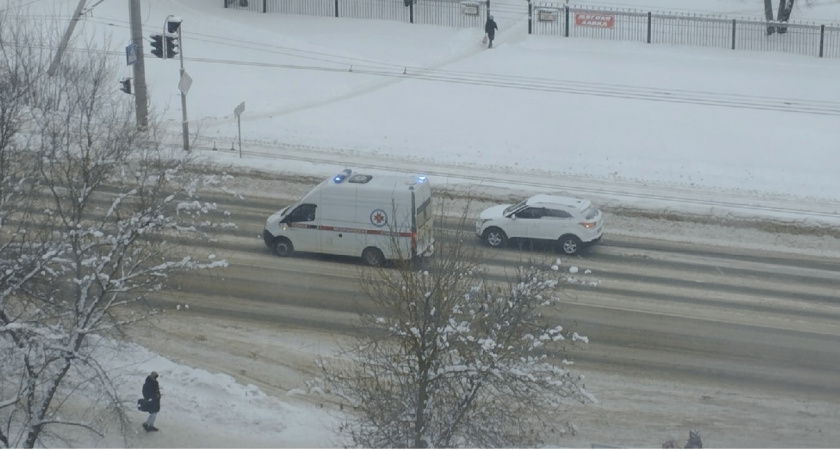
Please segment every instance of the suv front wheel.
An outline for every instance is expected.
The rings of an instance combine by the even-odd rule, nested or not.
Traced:
[[[483,235],[483,237],[486,243],[491,247],[496,248],[500,248],[505,246],[507,242],[507,236],[501,229],[494,227],[486,229]]]

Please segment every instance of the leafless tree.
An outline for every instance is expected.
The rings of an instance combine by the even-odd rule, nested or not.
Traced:
[[[127,426],[126,407],[100,358],[111,337],[120,337],[124,327],[154,314],[145,297],[167,286],[170,275],[185,271],[224,266],[226,261],[213,261],[209,255],[190,255],[178,244],[185,239],[199,238],[215,220],[228,220],[212,203],[202,202],[197,193],[221,182],[215,175],[206,176],[193,169],[197,158],[162,145],[154,124],[145,132],[137,131],[129,98],[118,91],[113,58],[87,42],[85,51],[68,51],[56,76],[46,77],[50,45],[36,30],[11,16],[0,17],[0,272],[0,447],[44,447],[64,444],[71,428],[102,436],[109,423]]]
[[[560,276],[556,270],[526,264],[505,275],[491,275],[482,268],[482,249],[476,246],[464,213],[460,220],[459,233],[437,241],[434,256],[423,269],[400,263],[393,268],[365,268],[361,276],[361,288],[374,306],[360,314],[362,326],[358,339],[345,346],[339,357],[322,363],[327,389],[352,405],[340,429],[354,446],[374,448],[521,447],[541,445],[545,427],[558,425],[559,411],[590,398],[566,366],[566,346],[581,338],[548,319],[545,314],[557,302]]]
[[[779,0],[778,5],[778,10],[775,21],[785,23],[789,21],[793,11],[795,0]],[[772,0],[764,0],[764,4],[765,16],[767,21],[774,21]],[[783,25],[777,26],[768,26],[767,31],[768,35],[776,32],[781,33],[787,33],[787,27]],[[810,0],[804,0],[803,3],[809,7],[814,3]]]

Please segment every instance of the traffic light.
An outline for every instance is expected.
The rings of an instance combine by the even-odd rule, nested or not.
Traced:
[[[165,58],[164,53],[163,40],[163,36],[160,34],[151,35],[152,42],[151,43],[152,50],[151,53],[155,56],[159,58]]]
[[[178,30],[182,22],[178,19],[171,19],[167,21],[167,33],[173,34],[178,32]]]
[[[166,36],[166,58],[174,58],[178,53],[177,49],[178,47],[178,42],[176,37],[172,36]]]
[[[128,94],[132,94],[131,78],[124,78],[118,82],[122,85],[121,86],[120,90]]]

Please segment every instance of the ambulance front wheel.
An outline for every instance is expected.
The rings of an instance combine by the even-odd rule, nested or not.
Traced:
[[[384,264],[385,260],[383,253],[378,249],[374,247],[369,247],[364,250],[362,254],[362,258],[367,265],[374,267],[380,267]]]
[[[293,253],[294,249],[292,243],[286,238],[281,238],[276,239],[273,244],[273,249],[276,254],[281,257],[285,257],[289,256]]]

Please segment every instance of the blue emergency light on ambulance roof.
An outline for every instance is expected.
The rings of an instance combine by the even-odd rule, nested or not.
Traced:
[[[343,182],[347,177],[349,177],[352,172],[352,170],[348,168],[342,171],[333,178],[333,181],[338,184],[339,183]]]
[[[420,183],[424,183],[427,179],[428,178],[424,175],[418,175],[417,178],[417,182]]]

